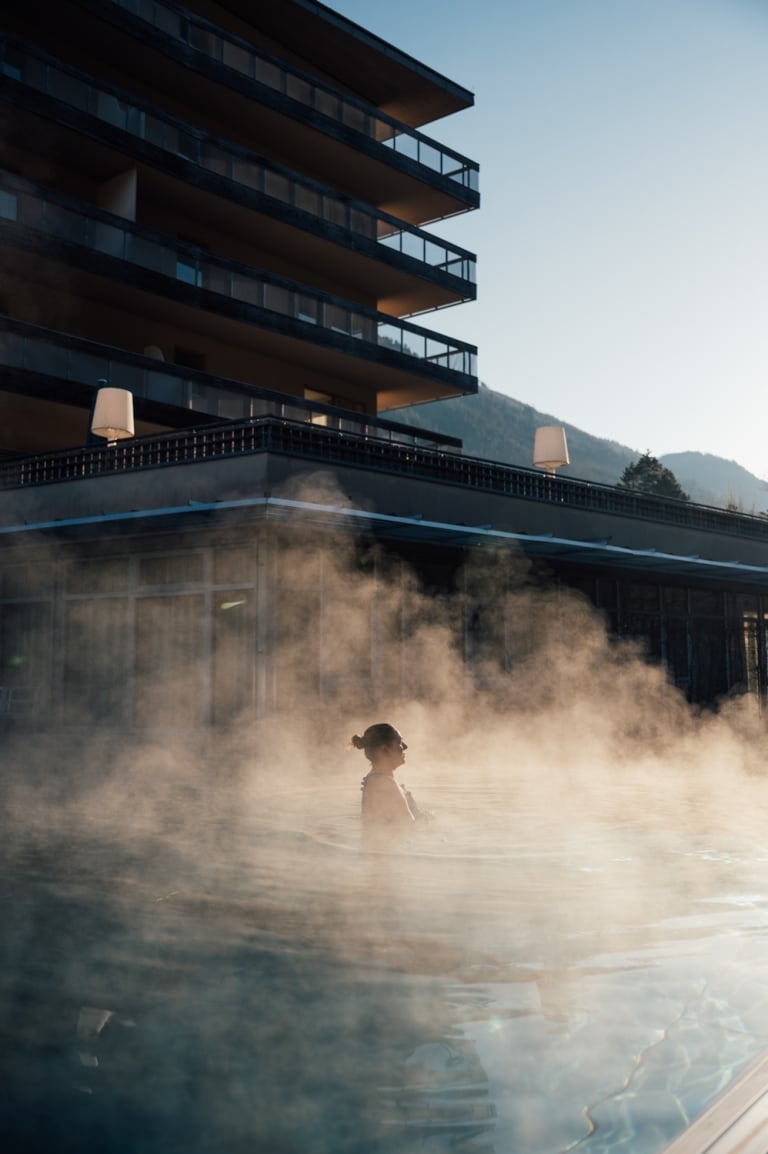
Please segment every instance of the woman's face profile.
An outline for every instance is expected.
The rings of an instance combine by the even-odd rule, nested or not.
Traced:
[[[404,764],[406,759],[405,752],[408,748],[400,734],[398,734],[392,741],[382,748],[381,752],[386,761],[389,768],[395,769]]]

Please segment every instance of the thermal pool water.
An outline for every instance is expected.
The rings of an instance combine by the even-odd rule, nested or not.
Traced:
[[[197,838],[132,838],[118,848],[113,829],[85,837],[13,837],[5,842],[0,987],[0,1145],[3,1149],[146,1154],[242,1154],[246,1151],[389,1154],[456,1150],[502,1154],[658,1154],[768,1043],[768,843],[700,830],[683,834],[670,822],[562,815],[510,807],[500,790],[454,786],[417,792],[438,818],[390,855],[367,853],[361,844],[356,791],[311,785],[259,799],[225,821],[200,825]]]

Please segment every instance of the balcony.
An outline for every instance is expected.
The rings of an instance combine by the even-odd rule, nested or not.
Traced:
[[[41,402],[64,402],[81,410],[73,414],[68,445],[78,444],[77,426],[86,431],[85,413],[90,409],[97,381],[106,379],[112,386],[129,390],[134,398],[137,420],[146,425],[164,425],[173,429],[219,422],[224,419],[242,422],[266,417],[316,425],[339,432],[412,446],[454,451],[461,450],[461,441],[447,435],[416,429],[401,423],[287,395],[276,389],[252,386],[153,359],[0,316],[0,365],[4,389]],[[38,406],[34,423],[39,427],[45,423]],[[57,435],[64,422],[57,418]]]
[[[126,44],[126,34],[141,43],[142,79],[196,119],[228,124],[244,143],[258,139],[260,150],[319,179],[335,183],[356,198],[378,206],[409,223],[423,224],[475,208],[479,203],[477,163],[365,103],[266,52],[251,43],[166,0],[80,0],[93,16],[76,24],[54,12],[38,31],[54,52],[59,41],[76,39],[78,51],[96,54],[98,59],[129,75],[135,50]]]
[[[454,394],[476,391],[475,347],[257,269],[210,253],[47,190],[43,191],[6,173],[0,177],[0,234],[8,247],[19,247],[35,255],[37,262],[65,263],[74,282],[79,271],[115,281],[115,262],[123,266],[122,279],[140,289],[195,309],[196,318],[188,321],[193,328],[201,311],[236,319],[249,326],[252,342],[254,329],[268,333],[273,340],[282,338],[310,345],[316,362],[323,347],[347,357],[362,358],[433,381],[433,396],[440,395],[440,382]],[[393,379],[385,407],[396,406]],[[50,275],[44,268],[38,275]]]
[[[402,303],[397,315],[412,314],[475,297],[475,259],[472,254],[360,202],[340,197],[333,189],[234,144],[214,136],[123,91],[107,85],[9,36],[0,43],[0,75],[10,80],[9,93],[17,104],[75,132],[84,131],[83,115],[92,121],[88,131],[110,149],[115,147],[115,128],[131,140],[150,146],[150,160],[165,162],[172,173],[182,164],[180,174],[188,190],[193,180],[259,213],[311,230],[338,246],[346,243],[348,233],[354,240],[354,253],[348,249],[332,259],[352,263],[361,250],[370,258],[401,271],[399,277],[378,267],[372,275],[384,285],[381,293]],[[146,149],[131,150],[138,162],[146,158]],[[303,244],[300,234],[293,245]],[[48,100],[41,107],[40,94]]]

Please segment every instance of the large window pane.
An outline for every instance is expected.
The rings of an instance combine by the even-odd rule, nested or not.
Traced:
[[[137,726],[180,729],[202,726],[206,720],[205,712],[203,658],[204,654],[204,600],[201,594],[139,598],[136,603],[135,648],[135,714]]]

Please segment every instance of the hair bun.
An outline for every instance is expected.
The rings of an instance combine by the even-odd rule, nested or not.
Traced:
[[[356,734],[351,738],[351,743],[354,748],[360,749],[364,749],[364,743],[363,738]]]

